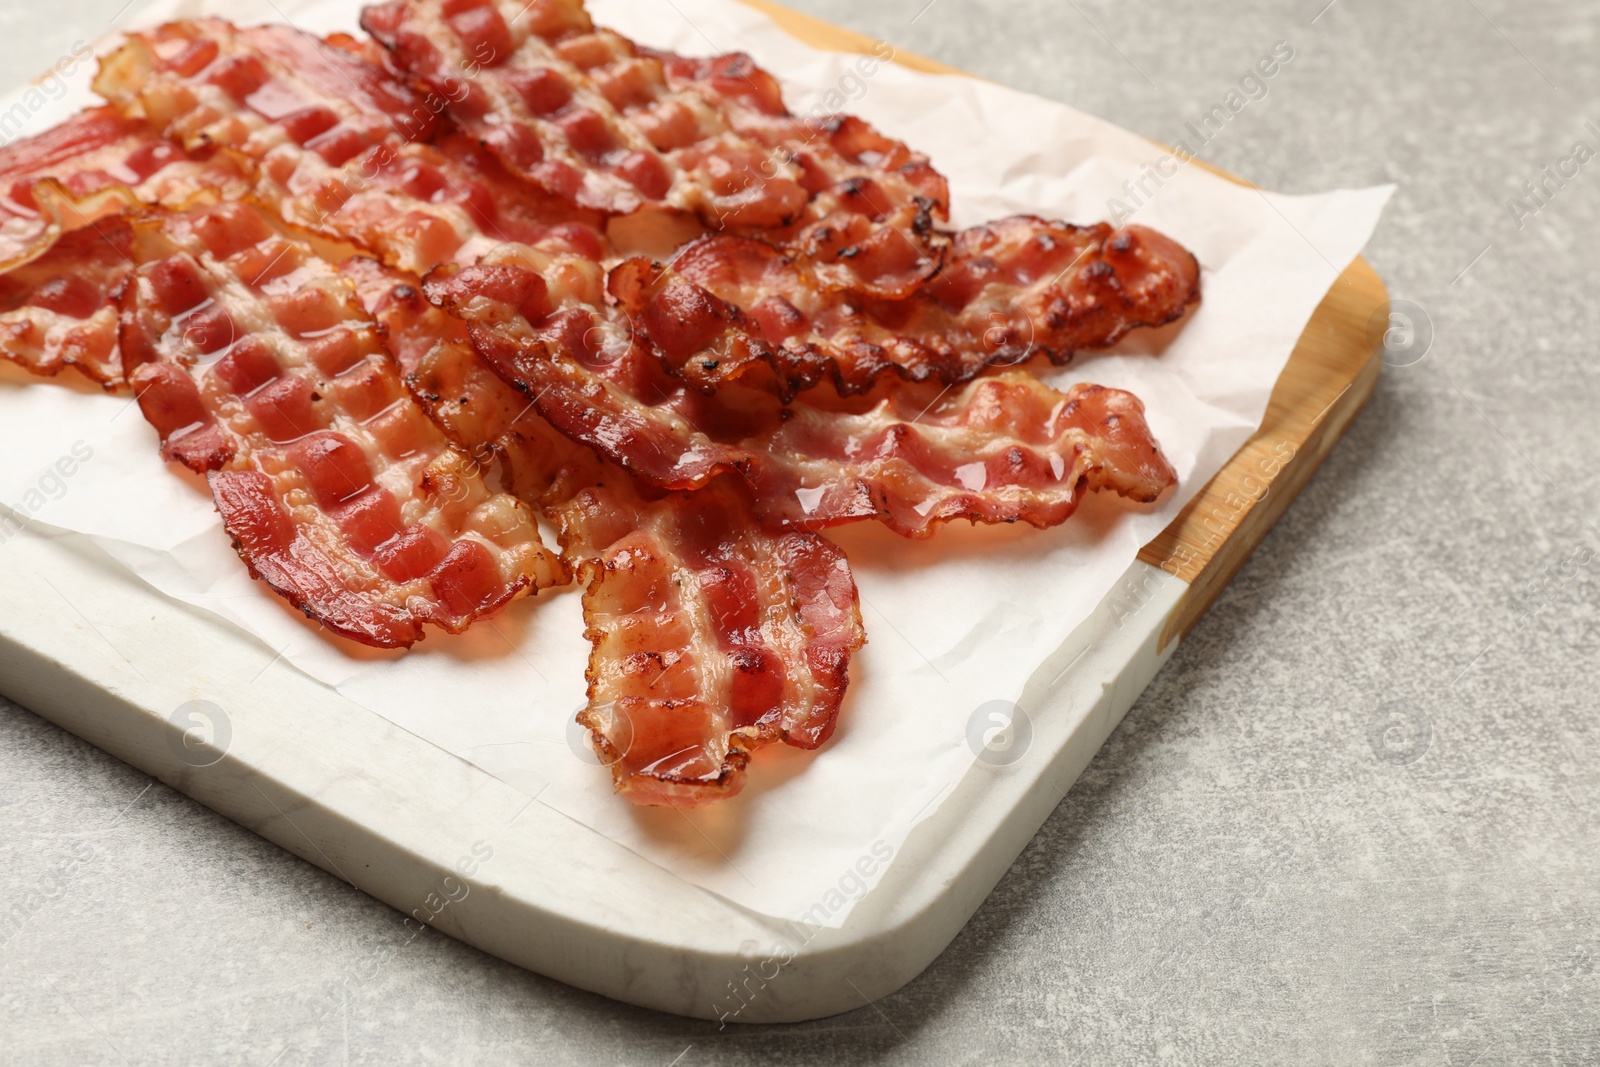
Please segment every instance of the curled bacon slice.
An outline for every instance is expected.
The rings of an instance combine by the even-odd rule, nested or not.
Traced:
[[[380,144],[423,139],[432,133],[437,117],[414,92],[352,52],[281,24],[240,29],[219,18],[170,22],[151,30],[129,34],[123,44],[103,61],[94,88],[127,116],[137,116],[190,150],[205,146],[228,146],[260,159],[282,144],[305,149],[330,166],[338,166]],[[296,164],[307,158],[297,151],[289,154]]]
[[[664,373],[653,354],[603,300],[603,273],[597,265],[567,258],[504,251],[473,267],[440,267],[423,281],[428,299],[465,322],[474,347],[491,368],[525,396],[527,402],[559,432],[656,486],[673,490],[699,489],[720,473],[745,470],[755,457],[737,445],[712,440],[692,419],[692,399],[681,383]]]
[[[247,162],[256,177],[253,194],[293,225],[365,249],[404,269],[423,271],[448,260],[470,262],[484,250],[505,241],[560,248],[598,259],[604,252],[599,215],[585,213],[510,176],[473,141],[452,133],[440,119],[443,101],[417,93],[366,59],[355,42],[326,42],[283,25],[237,29],[219,19],[172,23],[130,37],[103,65],[95,87],[127,114],[145,117],[152,127],[192,150],[220,148]]]
[[[349,258],[339,269],[355,286],[364,307],[380,326],[382,340],[412,397],[451,441],[496,475],[514,494],[536,508],[551,509],[611,477],[629,483],[626,473],[606,465],[593,451],[580,447],[554,431],[523,396],[497,376],[473,348],[464,323],[428,303],[416,276],[361,256]]]
[[[228,159],[194,160],[141,122],[124,117],[109,107],[84,110],[47,131],[0,149],[0,354],[37,374],[53,375],[70,365],[110,390],[123,384],[115,346],[115,311],[110,299],[130,266],[126,253],[128,227],[114,216],[143,203],[181,207],[199,200],[241,195],[248,186],[244,176]]]
[[[224,523],[251,572],[331,631],[375,647],[408,646],[421,638],[424,622],[458,633],[476,619],[492,616],[518,595],[565,580],[562,565],[541,543],[532,514],[512,497],[491,492],[471,459],[452,447],[405,391],[349,281],[251,205],[228,203],[203,211],[135,218],[133,251],[138,267],[122,297],[120,341],[124,362],[146,418],[161,434],[163,456],[207,476]]]
[[[777,81],[742,53],[698,60],[642,49],[626,38],[594,26],[579,0],[395,0],[365,9],[362,25],[393,52],[394,62],[450,102],[451,115],[521,176],[578,204],[621,215],[649,207],[691,211],[712,229],[774,236],[808,260],[823,283],[884,299],[906,296],[933,276],[942,261],[945,240],[934,225],[948,216],[948,187],[926,158],[850,116],[798,117],[787,111]]]
[[[88,220],[62,218],[74,208],[73,192],[84,198],[108,186],[136,184],[146,176],[128,166],[129,159],[142,149],[159,143],[140,122],[125,119],[110,107],[86,110],[34,137],[19,140],[0,149],[0,269],[9,270],[45,253],[65,233]],[[107,210],[113,215],[127,205],[118,203]],[[100,213],[89,207],[90,218]]]
[[[9,270],[45,253],[61,236],[145,202],[179,206],[208,193],[214,197],[237,196],[244,192],[243,176],[225,160],[194,160],[138,119],[126,118],[111,107],[90,108],[39,134],[0,148],[0,270]]]
[[[851,115],[818,113],[802,117],[788,113],[775,80],[743,52],[698,59],[647,50],[645,54],[660,61],[666,84],[681,98],[687,88],[701,97],[699,111],[721,118],[733,132],[766,151],[758,163],[736,179],[718,173],[722,183],[759,190],[766,176],[792,173],[809,198],[806,208],[789,226],[742,225],[720,213],[712,218],[716,229],[752,233],[792,249],[808,263],[821,285],[879,299],[906,297],[934,275],[944,260],[946,237],[933,228],[948,219],[949,183],[924,156]],[[679,101],[668,99],[633,120],[647,122],[664,110],[668,127],[679,114]],[[701,139],[727,139],[718,122],[707,122]],[[875,63],[893,54],[885,47],[863,62]],[[718,147],[708,147],[709,159],[727,158]]]
[[[53,376],[69,365],[110,390],[122,385],[122,370],[117,355],[117,313],[112,295],[132,268],[130,255],[131,231],[124,219],[105,219],[60,238],[49,251],[0,275],[0,353],[36,374]]]
[[[635,803],[690,807],[740,791],[750,751],[775,741],[810,750],[832,734],[852,654],[864,641],[855,586],[843,554],[826,539],[804,532],[769,534],[753,521],[747,496],[738,483],[724,480],[696,493],[674,495],[668,503],[633,500],[604,488],[586,490],[560,511],[575,551],[587,556],[584,610],[593,651],[588,672],[590,704],[579,716],[612,766],[617,791]]]
[[[715,235],[688,245],[666,266],[639,257],[623,263],[609,277],[610,293],[662,356],[668,369],[702,391],[713,392],[729,381],[771,382],[782,397],[793,396],[827,379],[842,393],[863,393],[887,373],[912,381],[965,382],[992,366],[1014,366],[1040,355],[1065,364],[1081,349],[1109,346],[1135,328],[1162,325],[1180,317],[1199,296],[1199,267],[1192,256],[1169,239],[1144,227],[1074,226],[1028,217],[1012,217],[961,232],[954,237],[951,259],[938,277],[908,300],[874,301],[829,289],[803,261],[759,240]]]
[[[1138,399],[1119,391],[1084,385],[1063,396],[1020,370],[970,383],[959,391],[929,396],[906,387],[886,389],[876,396],[824,406],[821,397],[803,397],[786,407],[767,394],[731,386],[708,398],[661,373],[657,356],[635,336],[607,351],[584,345],[598,330],[605,311],[589,304],[595,279],[550,256],[544,275],[527,266],[539,257],[509,252],[471,268],[438,270],[423,283],[429,299],[465,321],[477,352],[559,431],[655,485],[675,489],[700,487],[722,473],[739,472],[756,488],[757,515],[765,522],[787,528],[817,528],[872,518],[907,536],[924,537],[949,518],[1053,526],[1071,516],[1085,491],[1108,489],[1138,501],[1153,501],[1176,479],[1149,431]]]
[[[724,478],[695,493],[649,493],[628,475],[559,435],[476,355],[463,324],[425,302],[416,282],[357,259],[344,267],[357,280],[414,395],[455,442],[502,472],[519,496],[542,507],[561,531],[564,558],[583,576],[585,618],[591,643],[589,704],[579,716],[612,769],[616,790],[634,803],[689,807],[732,795],[742,788],[750,752],[772,742],[813,749],[831,736],[845,689],[851,654],[865,642],[855,588],[842,552],[819,535],[802,531],[770,533],[755,520],[748,491]]]
[[[761,440],[765,458],[754,473],[765,521],[786,526],[821,527],[874,518],[906,536],[927,537],[939,523],[960,518],[987,524],[1021,522],[1045,529],[1067,521],[1088,491],[1110,490],[1139,503],[1151,503],[1176,482],[1176,475],[1151,434],[1140,401],[1128,392],[1090,384],[1076,385],[1063,394],[1025,373],[1011,372],[974,381],[961,390],[926,402],[921,390],[896,389],[863,413],[833,412],[802,404]]]

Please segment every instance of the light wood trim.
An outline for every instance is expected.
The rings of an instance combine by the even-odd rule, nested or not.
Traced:
[[[1365,260],[1358,258],[1336,282],[1309,322],[1274,389],[1261,428],[1161,534],[1143,549],[1138,558],[1190,583],[1191,590],[1172,612],[1160,647],[1188,633],[1322,464],[1374,391],[1383,365],[1368,337],[1368,321],[1388,300],[1383,282]]]
[[[880,42],[863,34],[824,21],[768,0],[741,0],[745,5],[766,13],[787,32],[801,41],[814,47],[839,52],[873,55]],[[926,73],[971,76],[958,69],[918,55],[897,49],[893,58],[899,65]]]

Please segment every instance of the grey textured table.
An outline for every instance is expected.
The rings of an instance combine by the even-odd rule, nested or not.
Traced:
[[[1353,433],[1172,661],[953,946],[905,991],[843,1017],[788,1028],[727,1028],[638,1011],[518,970],[435,934],[408,944],[397,913],[26,712],[0,701],[0,885],[0,1061],[23,1064],[134,1064],[934,1062],[1417,1063],[1600,1062],[1600,736],[1595,732],[1600,476],[1589,470],[1600,450],[1600,302],[1592,297],[1600,219],[1600,160],[1533,200],[1523,187],[1585,143],[1600,150],[1600,12],[1592,2],[1253,0],[1222,11],[1189,4],[1043,0],[795,0],[795,6],[991,78],[1067,102],[1167,142],[1212,106],[1280,40],[1296,57],[1201,153],[1267,187],[1293,192],[1394,181],[1401,188],[1368,253],[1395,295],[1426,309],[1435,338],[1420,362],[1390,369]],[[15,83],[102,29],[123,0],[63,0],[0,8],[3,80]]]

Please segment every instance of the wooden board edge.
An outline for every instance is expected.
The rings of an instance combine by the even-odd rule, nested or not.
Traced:
[[[785,31],[802,42],[820,49],[865,55],[878,55],[881,46],[893,42],[884,42],[792,9],[771,0],[739,0],[744,4],[769,16]],[[972,76],[958,69],[931,59],[895,48],[891,60],[907,68],[931,74]]]
[[[1192,588],[1171,614],[1160,648],[1190,631],[1319,468],[1374,392],[1383,364],[1368,334],[1368,322],[1387,302],[1386,287],[1367,261],[1358,257],[1340,277],[1310,320],[1276,385],[1260,429],[1157,538],[1140,551],[1139,559],[1189,583]]]

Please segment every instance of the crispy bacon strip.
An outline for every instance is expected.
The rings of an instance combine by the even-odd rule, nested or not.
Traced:
[[[285,143],[304,149],[334,168],[381,144],[428,138],[438,117],[415,93],[353,53],[282,24],[241,29],[217,18],[170,22],[151,30],[130,34],[118,49],[103,60],[94,88],[127,116],[143,117],[151,126],[191,150],[206,145],[233,147],[258,160]],[[289,161],[297,165],[310,162],[304,153],[288,152]]]
[[[194,160],[139,121],[125,118],[109,107],[86,110],[42,133],[0,149],[0,354],[37,374],[53,375],[70,365],[110,390],[123,384],[115,346],[115,311],[110,299],[130,266],[126,253],[128,227],[113,216],[142,203],[182,207],[199,200],[241,195],[247,187],[244,175],[228,159]]]
[[[974,382],[947,396],[903,387],[883,390],[878,396],[824,406],[820,397],[804,397],[786,408],[770,395],[733,386],[706,398],[660,372],[658,357],[636,337],[622,339],[607,349],[584,345],[605,319],[591,301],[596,276],[558,258],[511,252],[471,268],[438,270],[423,284],[429,299],[465,321],[477,352],[559,431],[655,485],[674,489],[695,488],[726,472],[739,471],[756,489],[757,515],[783,528],[817,528],[873,518],[910,537],[924,537],[949,518],[1053,526],[1070,516],[1087,490],[1108,489],[1141,502],[1155,500],[1176,479],[1145,423],[1138,399],[1119,391],[1085,385],[1063,396],[1019,370]],[[544,275],[526,265],[543,258]]]
[[[946,242],[934,225],[948,217],[948,186],[924,157],[849,116],[797,117],[786,109],[777,81],[743,53],[698,60],[644,49],[610,30],[596,29],[579,0],[395,0],[365,9],[362,25],[392,51],[395,63],[451,102],[451,114],[519,175],[573,202],[619,215],[650,207],[691,211],[712,229],[774,237],[807,261],[823,284],[881,298],[907,296],[938,271]]]
[[[142,203],[160,203],[179,206],[210,190],[216,196],[239,195],[244,189],[239,172],[225,161],[195,160],[140,121],[125,117],[109,107],[87,109],[51,129],[0,148],[0,270],[10,270],[46,253],[61,236]]]
[[[1151,434],[1139,399],[1124,391],[1081,383],[1062,394],[1023,372],[1010,372],[971,383],[959,392],[928,403],[922,390],[896,389],[864,413],[832,412],[797,404],[791,417],[763,437],[764,461],[754,473],[764,521],[795,527],[822,527],[875,518],[908,537],[928,537],[939,523],[960,518],[987,524],[1024,522],[1041,529],[1062,524],[1074,513],[1086,492],[1109,490],[1139,503],[1152,503],[1176,482],[1176,475]]]
[[[584,612],[593,647],[589,668],[589,706],[578,716],[612,764],[617,791],[636,803],[689,807],[733,795],[742,788],[750,751],[777,742],[811,750],[831,736],[848,679],[848,660],[864,641],[856,588],[841,550],[814,533],[765,533],[752,518],[747,495],[737,482],[722,480],[701,491],[650,503],[602,488],[584,491],[560,512],[574,552],[587,556]]]
[[[283,25],[237,29],[217,19],[173,23],[133,36],[104,62],[95,88],[126,113],[146,117],[152,126],[192,150],[217,145],[249,162],[256,173],[255,197],[273,206],[289,224],[361,247],[404,269],[424,271],[444,261],[471,262],[484,250],[506,241],[558,248],[598,259],[604,252],[599,217],[532,189],[508,174],[473,141],[451,133],[440,121],[443,100],[418,94],[364,58],[358,43],[336,38],[331,44]]]
[[[452,264],[431,273],[424,286],[429,298],[468,322],[473,344],[495,370],[526,395],[528,403],[563,435],[588,446],[657,487],[696,490],[724,471],[743,470],[753,458],[737,445],[712,440],[696,428],[689,409],[692,399],[679,381],[664,373],[652,352],[634,335],[627,320],[604,304],[604,273],[598,264],[568,256],[551,256],[524,249],[501,249],[483,263],[460,272]]]
[[[731,795],[742,789],[750,751],[769,743],[815,748],[831,736],[845,689],[850,655],[865,642],[855,588],[842,552],[811,532],[768,533],[755,521],[748,492],[725,478],[696,493],[653,494],[642,491],[628,474],[560,436],[484,363],[472,348],[464,325],[425,302],[415,280],[400,277],[369,261],[355,260],[344,269],[356,278],[414,395],[455,442],[501,472],[520,497],[542,507],[561,530],[564,557],[585,578],[584,612],[591,642],[589,705],[579,716],[612,767],[616,790],[634,803],[689,807]]]
[[[855,116],[836,114],[793,115],[784,107],[776,80],[743,52],[696,59],[646,49],[643,54],[660,61],[667,86],[681,99],[687,90],[700,96],[701,110],[723,119],[731,131],[766,151],[753,174],[747,169],[740,180],[757,190],[766,176],[792,173],[810,198],[804,211],[784,228],[731,224],[718,215],[716,229],[758,235],[786,248],[807,262],[821,284],[878,300],[907,297],[935,274],[945,258],[948,239],[934,227],[948,220],[949,185],[927,157],[886,136]],[[678,98],[652,104],[638,120],[648,123],[661,111],[669,130],[681,113]],[[726,139],[727,134],[713,121],[706,123],[705,138]],[[717,146],[698,149],[710,161],[727,158]],[[718,168],[712,173],[725,183],[738,185]]]
[[[862,393],[888,373],[912,381],[965,382],[992,366],[1012,366],[1041,355],[1063,365],[1081,349],[1109,346],[1137,327],[1162,325],[1181,316],[1199,295],[1199,267],[1192,256],[1169,239],[1144,227],[1074,226],[1015,216],[956,234],[950,261],[938,278],[907,300],[870,301],[828,288],[804,262],[759,240],[716,235],[684,247],[668,267],[638,257],[618,266],[609,279],[610,292],[664,358],[667,368],[701,391],[713,392],[729,381],[771,382],[786,399],[827,379],[840,393]]]
[[[117,313],[112,295],[132,268],[130,229],[124,219],[105,219],[58,239],[52,248],[39,257],[0,275],[0,353],[36,374],[52,376],[68,365],[110,390],[122,385],[122,371],[117,355]]]
[[[250,570],[315,620],[343,636],[377,647],[408,646],[421,638],[424,622],[458,633],[476,619],[492,616],[518,595],[565,580],[560,562],[542,545],[531,513],[513,498],[489,491],[471,459],[452,447],[406,392],[348,280],[252,206],[231,203],[187,214],[141,216],[134,220],[133,257],[139,265],[122,298],[120,344],[143,413],[161,435],[163,457],[207,475],[223,521]]]
[[[524,394],[528,403],[565,437],[587,446],[651,484],[672,490],[699,489],[720,473],[745,470],[755,457],[735,444],[715,441],[695,425],[690,410],[693,400],[680,382],[664,373],[651,351],[603,301],[603,273],[598,265],[565,257],[538,256],[525,252],[496,254],[492,261],[463,269],[448,266],[431,273],[423,285],[429,299],[466,323],[475,349],[498,374]]]

